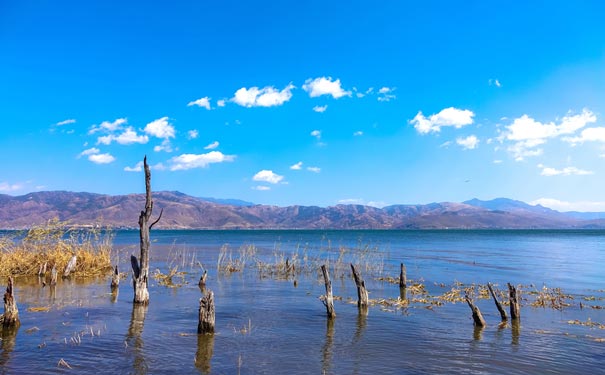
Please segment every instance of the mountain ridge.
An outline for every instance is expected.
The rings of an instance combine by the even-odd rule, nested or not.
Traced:
[[[450,202],[390,205],[382,208],[360,205],[339,205],[326,207],[293,205],[284,207],[256,204],[235,199],[200,198],[173,191],[161,191],[153,193],[155,211],[164,210],[162,219],[155,228],[162,229],[558,229],[605,228],[605,214],[591,213],[586,220],[576,214],[572,215],[506,198],[483,201],[475,198],[461,203]],[[82,192],[56,191],[42,191],[19,196],[0,195],[0,229],[22,229],[41,224],[55,217],[74,225],[100,225],[118,228],[138,228],[137,220],[145,199],[144,194],[110,195]]]

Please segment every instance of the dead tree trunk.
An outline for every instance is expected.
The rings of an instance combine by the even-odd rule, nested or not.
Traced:
[[[3,328],[15,327],[20,325],[19,313],[14,295],[13,286],[13,281],[12,277],[8,277],[8,283],[4,297],[4,314],[0,317],[1,323]]]
[[[474,325],[478,327],[482,327],[486,326],[486,323],[479,309],[471,300],[468,295],[465,295],[465,299],[472,311],[472,315],[474,323]]]
[[[207,270],[204,270],[204,271],[198,283],[199,288],[203,290],[204,289],[206,285],[207,275]]]
[[[209,334],[214,333],[215,325],[215,314],[214,295],[212,291],[208,290],[204,297],[200,298],[199,313],[198,329],[197,330],[198,334]]]
[[[511,320],[521,319],[520,318],[520,307],[519,296],[517,290],[514,286],[509,283],[508,282],[509,295]]]
[[[133,254],[131,257],[131,262],[133,273],[134,303],[145,304],[149,303],[148,281],[149,271],[149,255],[150,241],[149,234],[151,229],[162,217],[162,210],[157,220],[150,224],[149,223],[152,214],[153,204],[151,196],[151,177],[150,170],[145,157],[144,160],[144,166],[146,193],[145,210],[140,212],[139,220],[140,234],[140,257],[139,261]]]
[[[114,270],[114,274],[112,276],[111,285],[110,285],[112,293],[115,289],[116,291],[119,286],[120,278],[119,274],[118,265],[116,265]]]
[[[65,269],[63,274],[63,278],[68,278],[71,273],[71,272],[75,271],[76,264],[77,262],[77,258],[75,254],[70,260],[67,265]]]
[[[364,307],[368,306],[368,292],[365,287],[365,283],[361,275],[355,268],[353,264],[351,264],[351,267],[357,288],[358,300],[358,307]]]
[[[406,288],[407,283],[406,268],[404,264],[402,263],[400,263],[400,267],[399,286],[401,288]]]
[[[325,297],[322,301],[326,307],[328,318],[332,318],[336,317],[336,314],[334,308],[332,290],[332,286],[331,281],[329,277],[328,271],[325,265],[321,265],[321,269],[324,277],[326,293]]]
[[[492,297],[501,316],[502,321],[506,321],[507,319],[507,315],[505,310],[502,306],[497,297],[492,287],[491,283],[488,283],[487,285],[490,293]]]
[[[51,276],[50,285],[53,286],[57,284],[57,280],[58,274],[56,269],[56,265],[53,265],[53,267],[51,270]]]

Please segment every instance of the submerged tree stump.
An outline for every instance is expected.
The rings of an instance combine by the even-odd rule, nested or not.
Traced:
[[[215,316],[214,293],[210,290],[203,296],[205,297],[200,298],[199,305],[199,313],[198,328],[197,330],[198,334],[209,334],[214,333],[215,325]]]
[[[75,271],[77,260],[77,259],[76,255],[73,255],[66,267],[63,274],[63,278],[68,278],[71,273],[71,272]]]
[[[115,267],[110,286],[112,292],[116,291],[119,286],[120,280],[119,270],[118,269],[118,265],[115,266]]]
[[[519,295],[517,290],[516,287],[508,283],[509,294],[510,310],[511,320],[521,319],[520,318],[520,306]]]
[[[20,325],[19,314],[15,298],[14,299],[13,281],[12,277],[8,277],[8,283],[4,297],[4,314],[0,316],[0,320],[3,328],[16,327]]]
[[[506,321],[507,319],[507,315],[505,310],[502,306],[495,293],[490,282],[487,285],[490,293],[492,297],[501,316],[501,321]]]
[[[358,301],[358,307],[364,307],[368,306],[368,292],[365,286],[365,283],[359,271],[355,269],[354,265],[351,263],[350,265],[352,270],[354,279],[357,287]]]
[[[402,288],[406,288],[407,283],[406,268],[404,264],[402,263],[400,263],[400,268],[399,283],[399,287]]]
[[[151,218],[153,207],[153,203],[151,195],[151,178],[150,169],[147,163],[145,155],[144,160],[144,166],[146,194],[145,210],[140,212],[139,220],[140,236],[140,260],[131,254],[131,262],[133,274],[134,303],[145,304],[149,303],[148,281],[149,273],[149,254],[150,242],[149,233],[152,228],[161,218],[163,210],[160,213],[158,219],[149,225],[149,221]]]
[[[465,295],[465,299],[472,311],[472,316],[474,323],[474,325],[478,327],[482,327],[486,326],[486,323],[478,307],[473,303],[468,295]]]
[[[325,265],[322,265],[321,268],[324,279],[325,284],[326,294],[322,301],[326,308],[328,317],[329,319],[336,317],[336,314],[334,308],[332,290],[332,286],[328,271]]]

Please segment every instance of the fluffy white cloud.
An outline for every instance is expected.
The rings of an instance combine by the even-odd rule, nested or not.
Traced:
[[[562,175],[560,176],[579,175],[591,175],[595,172],[580,169],[576,167],[566,167],[562,169],[557,169],[549,167],[546,167],[539,163],[538,168],[542,169],[541,176],[557,176]]]
[[[270,170],[261,170],[253,176],[253,180],[256,181],[263,182],[267,182],[272,184],[276,184],[280,182],[284,179],[284,176],[279,175]]]
[[[313,111],[320,113],[322,113],[326,111],[328,107],[328,105],[323,105],[325,106],[317,106],[313,107]]]
[[[120,144],[124,145],[128,145],[136,143],[142,144],[146,144],[149,139],[146,135],[138,135],[132,127],[128,127],[125,131],[118,135],[111,134],[104,136],[98,137],[97,144],[101,144],[108,145],[114,141]]]
[[[88,160],[96,164],[106,164],[111,163],[117,159],[109,153],[105,153],[103,154],[93,154],[88,156]]]
[[[113,132],[117,130],[121,129],[122,125],[126,124],[128,119],[124,118],[118,118],[112,122],[106,121],[103,122],[99,125],[93,125],[89,131],[88,134],[90,135],[95,133],[99,131],[109,132]]]
[[[161,144],[162,145],[157,145],[153,148],[155,152],[159,152],[164,151],[169,153],[173,151],[172,146],[169,139],[164,139]]]
[[[146,125],[144,129],[144,132],[155,137],[163,139],[174,138],[175,136],[175,129],[173,125],[168,122],[168,117],[162,117],[151,122]]]
[[[351,91],[346,91],[341,87],[341,83],[339,79],[334,80],[330,77],[321,77],[313,79],[310,78],[306,80],[304,85],[302,86],[305,91],[308,92],[310,97],[318,97],[324,95],[330,95],[336,99],[340,98],[344,96],[351,96]]]
[[[452,107],[442,109],[439,113],[431,115],[427,118],[419,111],[417,115],[410,122],[420,134],[426,134],[432,132],[440,132],[441,127],[450,126],[457,128],[472,124],[474,115],[475,115],[472,111],[459,109]]]
[[[188,138],[190,139],[194,139],[198,138],[199,134],[199,132],[198,131],[194,129],[195,130],[189,130],[188,133]]]
[[[457,144],[463,147],[463,149],[468,150],[474,149],[478,146],[479,142],[479,139],[474,135],[470,135],[470,136],[463,138],[457,138],[456,141]]]
[[[491,86],[495,86],[499,88],[502,87],[502,86],[499,80],[497,79],[490,79],[489,78],[488,83]]]
[[[301,170],[302,168],[303,163],[304,162],[300,161],[299,162],[291,166],[290,167],[291,170]]]
[[[320,173],[321,169],[322,168],[316,167],[307,167],[307,170],[315,173]]]
[[[259,185],[257,186],[252,187],[253,190],[263,191],[267,191],[272,189],[268,186]]]
[[[140,161],[133,167],[126,166],[124,169],[124,171],[131,172],[141,172],[143,169],[143,163],[144,162]]]
[[[382,88],[378,90],[378,96],[377,100],[380,101],[384,102],[388,102],[396,98],[396,97],[393,93],[395,90],[395,88],[383,87]]]
[[[605,201],[580,201],[574,202],[562,201],[557,199],[547,198],[541,198],[534,201],[530,202],[530,204],[535,205],[539,205],[563,212],[569,211],[590,212],[605,212]]]
[[[204,147],[204,149],[208,150],[212,149],[216,149],[219,145],[219,142],[217,141],[215,141],[211,143]]]
[[[292,84],[290,84],[280,91],[273,87],[269,86],[260,89],[257,87],[252,87],[248,89],[243,87],[236,91],[235,96],[230,100],[241,106],[248,107],[266,107],[279,106],[291,99],[292,95],[291,91],[295,88]]]
[[[605,143],[605,127],[597,127],[593,128],[588,128],[583,130],[578,137],[567,137],[563,138],[563,140],[570,143],[574,145],[581,143],[588,142],[601,142]]]
[[[70,124],[76,123],[76,120],[74,119],[68,119],[66,120],[55,123],[57,124],[54,125],[58,126],[62,126]]]
[[[321,139],[321,131],[319,130],[314,130],[309,134],[312,136],[318,139],[318,140]]]
[[[362,136],[364,134],[363,131],[357,131],[352,134],[355,136]]]
[[[190,102],[186,105],[189,106],[196,106],[200,107],[205,108],[208,110],[211,110],[210,99],[212,99],[208,97],[204,97]]]
[[[100,151],[98,148],[92,147],[94,148],[90,148],[83,151],[78,155],[78,159],[79,158],[83,156],[87,156],[100,153]]]
[[[12,192],[20,190],[23,188],[23,185],[19,183],[12,184],[7,182],[0,182],[0,192]]]
[[[196,168],[204,168],[213,163],[231,162],[235,159],[236,155],[226,155],[218,151],[213,151],[203,154],[183,154],[170,159],[171,164],[170,169],[171,171],[182,170],[186,170]]]
[[[220,107],[225,107],[226,103],[227,102],[223,99],[221,99],[217,101],[217,106]]]

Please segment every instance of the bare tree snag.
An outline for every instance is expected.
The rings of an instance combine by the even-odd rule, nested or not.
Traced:
[[[116,291],[119,286],[120,278],[119,274],[118,265],[116,265],[113,273],[110,288],[111,286],[111,292]]]
[[[332,286],[331,281],[329,277],[328,271],[325,265],[322,265],[321,268],[323,275],[325,284],[326,294],[322,301],[326,308],[327,312],[328,318],[335,318],[336,314],[334,308],[332,290]]]
[[[200,297],[198,328],[197,330],[198,334],[209,334],[214,333],[215,325],[215,316],[214,293],[209,290],[201,299]]]
[[[199,288],[203,290],[204,289],[206,285],[207,275],[207,270],[204,270],[204,271],[198,283]]]
[[[53,265],[53,267],[51,270],[51,276],[50,285],[53,286],[57,284],[57,280],[58,274],[56,269],[56,265]]]
[[[507,315],[505,310],[502,306],[497,297],[494,291],[491,283],[488,283],[487,285],[490,293],[492,297],[501,316],[501,321],[506,321],[507,319]]]
[[[13,282],[12,276],[8,278],[8,283],[4,297],[4,314],[0,316],[1,323],[3,328],[16,327],[20,326],[19,313],[16,302],[14,297]]]
[[[360,307],[364,306],[368,306],[368,292],[365,287],[365,283],[359,271],[355,269],[354,265],[351,262],[351,267],[353,274],[354,279],[357,287],[358,301],[358,306]]]
[[[74,255],[70,260],[67,265],[65,269],[63,274],[63,278],[68,278],[71,273],[71,272],[75,271],[75,270],[77,259],[76,255]]]
[[[519,295],[516,288],[508,282],[509,295],[511,320],[521,319],[520,318],[520,308]]]
[[[400,263],[400,269],[399,284],[400,288],[406,288],[407,283],[406,268],[404,264],[402,263]]]
[[[465,299],[472,311],[472,315],[474,323],[474,325],[478,327],[482,327],[486,326],[486,323],[479,309],[471,300],[468,295],[465,295]]]
[[[151,218],[153,207],[153,202],[151,196],[151,178],[150,169],[147,163],[145,155],[144,160],[144,166],[146,194],[145,210],[140,212],[139,220],[140,234],[140,257],[139,261],[133,254],[131,257],[131,262],[133,273],[134,303],[141,304],[149,304],[148,282],[149,270],[149,255],[150,241],[149,234],[151,229],[161,218],[163,211],[162,209],[157,220],[149,224]]]

